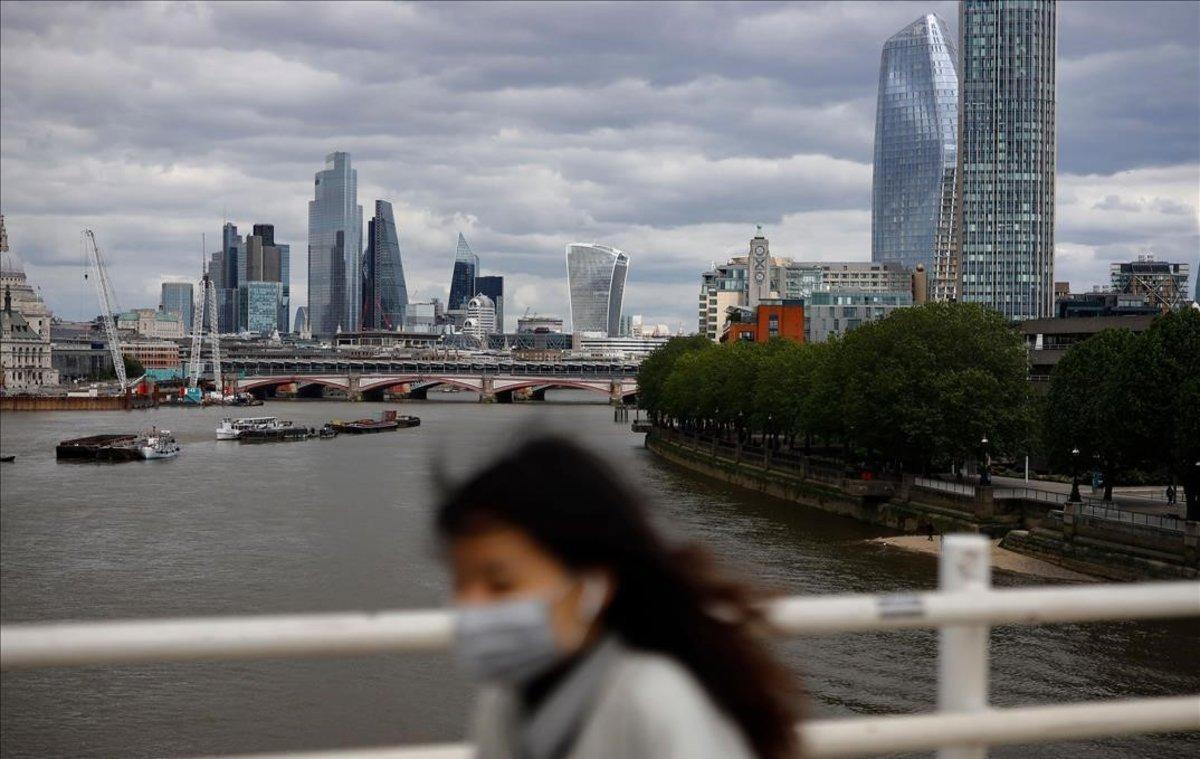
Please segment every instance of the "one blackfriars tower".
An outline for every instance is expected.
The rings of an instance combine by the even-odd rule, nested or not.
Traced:
[[[350,154],[335,151],[326,157],[325,169],[316,173],[314,200],[309,202],[308,227],[308,300],[310,327],[313,335],[330,336],[339,330],[355,331],[359,328],[361,301],[362,207],[357,204],[357,172],[351,166]]]
[[[941,278],[932,283],[936,298],[950,299],[957,279],[952,270],[951,244],[954,216],[955,176],[957,165],[958,97],[959,88],[955,46],[944,20],[930,13],[913,22],[887,40],[883,48],[878,86],[872,198],[872,261],[898,263],[910,269],[922,263],[928,271],[941,271]]]
[[[1014,321],[1053,316],[1053,287],[1056,145],[1056,6],[1054,0],[962,0],[959,15],[961,100],[959,148],[960,215],[957,221],[962,300],[988,305]]]

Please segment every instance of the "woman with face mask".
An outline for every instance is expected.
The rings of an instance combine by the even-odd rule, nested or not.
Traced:
[[[483,685],[472,734],[480,759],[660,759],[774,759],[796,756],[799,691],[793,676],[769,653],[761,611],[744,588],[717,575],[707,554],[694,547],[670,547],[651,527],[635,493],[600,460],[565,439],[543,438],[528,442],[454,489],[439,509],[436,522],[452,567],[458,616],[457,647],[461,662]]]

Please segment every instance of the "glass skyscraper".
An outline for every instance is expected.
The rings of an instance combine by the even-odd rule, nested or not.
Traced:
[[[165,313],[174,313],[179,316],[186,332],[190,333],[193,326],[194,304],[194,292],[192,283],[186,282],[162,282],[161,287],[160,310]]]
[[[363,284],[362,329],[367,330],[395,330],[402,327],[408,298],[397,232],[391,203],[376,199],[374,216],[368,221],[368,240],[363,259]]]
[[[447,308],[451,310],[464,310],[467,302],[476,294],[476,280],[479,268],[479,259],[472,251],[461,232],[459,234]]]
[[[1056,6],[1054,0],[962,0],[959,15],[961,100],[959,150],[960,216],[957,227],[962,300],[984,304],[1015,320],[1053,316],[1056,133]]]
[[[566,246],[566,260],[573,333],[599,333],[608,336],[619,336],[620,319],[629,260],[628,254],[613,248],[592,244],[575,243]]]
[[[923,263],[928,271],[934,268],[939,252],[939,229],[947,241],[953,226],[953,196],[957,163],[958,81],[955,47],[944,20],[930,13],[913,22],[887,40],[882,53],[878,89],[874,157],[872,212],[872,261],[898,263],[910,270]],[[941,254],[949,258],[950,250],[945,246]]]
[[[314,335],[330,336],[340,328],[344,331],[356,331],[360,323],[361,296],[362,208],[357,202],[357,172],[352,168],[349,154],[335,151],[326,157],[326,168],[315,175],[314,200],[309,202],[308,225],[308,304],[311,330]]]
[[[504,276],[492,275],[476,277],[476,294],[484,294],[493,302],[495,309],[495,324],[497,332],[504,332],[503,304],[504,300]]]
[[[282,293],[282,283],[270,281],[248,281],[239,285],[240,322],[246,331],[265,335],[269,335],[279,327],[278,315]]]

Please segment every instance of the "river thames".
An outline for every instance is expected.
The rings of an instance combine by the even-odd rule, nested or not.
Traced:
[[[656,519],[676,537],[700,540],[759,583],[791,595],[931,589],[936,586],[936,560],[866,542],[883,530],[703,480],[655,458],[607,406],[590,403],[594,396],[559,391],[545,404],[481,405],[465,394],[397,405],[278,401],[256,409],[160,409],[146,412],[6,413],[0,420],[0,448],[17,459],[0,467],[0,616],[6,622],[429,608],[445,605],[449,582],[429,526],[437,492],[430,473],[439,466],[454,474],[538,431],[567,432],[608,456],[651,500]],[[462,739],[472,691],[447,655],[395,655],[355,658],[118,666],[6,673],[0,686],[0,752],[5,756],[181,756],[437,742]],[[1200,692],[1200,629],[1191,621],[996,628],[992,635],[992,703],[1002,706]],[[802,674],[816,716],[910,712],[931,709],[935,700],[936,636],[931,630],[794,639],[781,643],[785,656]],[[260,445],[214,441],[214,429],[222,416],[272,414],[314,427],[335,418],[375,415],[385,406],[421,416],[422,427],[379,435]],[[174,430],[184,449],[176,460],[109,465],[56,463],[53,446],[60,439],[153,425]],[[1190,734],[992,749],[993,757],[1180,757],[1200,755],[1200,734]],[[1039,579],[996,572],[996,585],[1035,585]]]

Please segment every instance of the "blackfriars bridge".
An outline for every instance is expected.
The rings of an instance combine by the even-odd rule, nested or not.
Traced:
[[[299,395],[323,394],[323,389],[330,389],[352,400],[382,400],[386,391],[412,398],[425,398],[431,389],[442,387],[478,393],[481,401],[510,402],[517,399],[543,400],[547,390],[562,388],[585,390],[604,395],[613,404],[630,403],[636,399],[637,363],[622,361],[528,361],[471,357],[438,359],[250,358],[238,357],[225,361],[226,387],[264,398],[292,384]]]

